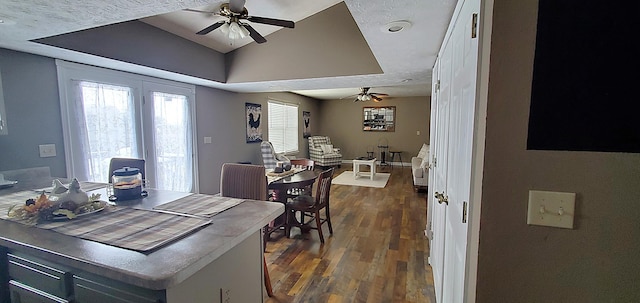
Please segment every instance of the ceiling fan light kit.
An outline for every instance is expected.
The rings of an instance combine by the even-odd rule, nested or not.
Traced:
[[[243,26],[239,25],[239,23],[237,22],[229,22],[231,23],[226,23],[221,26],[220,30],[232,40],[241,39],[246,37],[250,35],[249,31]]]

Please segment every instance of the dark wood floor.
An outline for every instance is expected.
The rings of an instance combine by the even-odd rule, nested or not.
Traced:
[[[425,191],[417,193],[413,190],[410,167],[395,167],[392,171],[385,167],[381,172],[391,172],[391,176],[385,188],[375,188],[339,185],[333,184],[331,188],[331,212],[334,234],[330,237],[326,224],[322,225],[326,243],[321,246],[316,230],[303,234],[295,228],[290,239],[283,237],[267,242],[265,255],[271,277],[274,294],[266,303],[288,302],[435,302],[432,271],[428,263],[429,247],[423,232],[426,221]],[[352,170],[351,165],[343,165],[334,173],[334,177],[346,170]]]

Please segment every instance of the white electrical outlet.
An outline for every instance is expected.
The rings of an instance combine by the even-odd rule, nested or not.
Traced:
[[[55,144],[42,144],[44,145],[39,145],[39,153],[41,158],[48,157],[55,157],[56,155],[56,149]]]
[[[575,193],[543,191],[529,190],[529,198],[527,224],[532,225],[537,225],[573,229],[575,209]]]
[[[207,144],[211,144],[212,142],[212,137],[204,137],[204,143]]]

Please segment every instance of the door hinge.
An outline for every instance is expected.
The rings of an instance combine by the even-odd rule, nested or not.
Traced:
[[[478,13],[473,13],[472,15],[472,19],[471,38],[475,38],[477,37],[478,21]]]
[[[433,158],[433,167],[435,168],[437,165],[437,160],[435,156]]]
[[[440,89],[440,80],[438,79],[436,83],[436,91],[439,91]]]
[[[467,201],[463,201],[463,210],[462,219],[462,223],[467,223],[467,218],[468,212],[467,207],[468,209],[468,203]]]

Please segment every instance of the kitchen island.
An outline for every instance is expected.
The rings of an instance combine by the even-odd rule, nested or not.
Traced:
[[[0,260],[2,285],[0,299],[7,302],[12,297],[24,302],[221,302],[222,297],[234,302],[263,302],[263,269],[262,228],[285,211],[282,204],[264,201],[246,200],[210,218],[210,224],[148,253],[135,251],[62,234],[54,231],[26,225],[8,220],[0,220]],[[118,208],[130,207],[150,210],[159,205],[186,197],[192,194],[148,189],[149,197],[117,204]],[[98,189],[103,197],[107,197],[105,189]],[[0,190],[0,201],[4,194]]]

